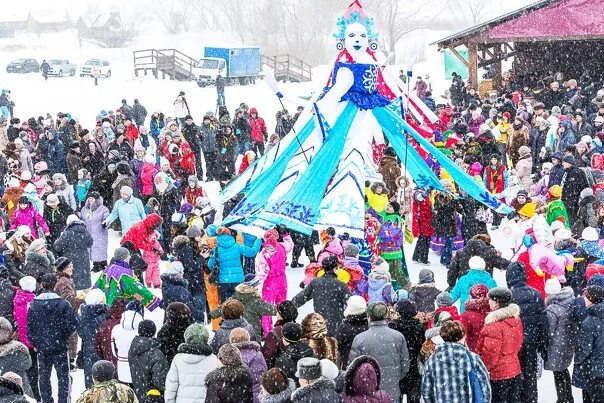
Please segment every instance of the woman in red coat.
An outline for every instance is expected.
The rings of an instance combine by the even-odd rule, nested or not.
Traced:
[[[466,343],[469,349],[477,354],[479,336],[481,331],[484,326],[484,322],[487,315],[490,311],[489,301],[487,297],[489,290],[487,286],[483,284],[476,284],[470,288],[470,299],[467,300],[465,304],[465,309],[461,316],[461,321],[466,330]]]
[[[421,263],[428,264],[428,256],[431,237],[435,234],[432,224],[432,205],[428,193],[422,189],[416,189],[413,195],[413,199],[412,228],[413,236],[418,238],[412,258],[413,261]]]
[[[517,304],[512,304],[512,293],[509,289],[502,287],[495,287],[489,291],[488,295],[491,312],[487,315],[484,326],[480,334],[478,345],[478,352],[490,374],[493,402],[520,402],[520,383],[521,367],[518,355],[522,347],[524,336],[523,327],[520,317],[520,309]]]
[[[260,156],[264,153],[264,142],[268,139],[266,125],[264,119],[258,116],[257,108],[251,108],[249,118],[249,124],[251,128],[251,137],[253,144],[252,149],[255,150],[257,155]]]

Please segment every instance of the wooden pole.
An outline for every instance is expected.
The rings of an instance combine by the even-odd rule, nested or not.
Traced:
[[[467,43],[468,53],[468,60],[469,80],[474,88],[478,88],[478,49],[477,44],[473,43]]]

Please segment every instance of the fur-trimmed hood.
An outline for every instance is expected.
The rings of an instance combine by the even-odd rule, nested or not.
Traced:
[[[254,341],[243,341],[245,342],[233,343],[231,344],[236,347],[240,350],[251,350],[260,351],[261,349],[260,345],[256,342]]]
[[[279,393],[272,395],[265,396],[262,392],[259,397],[259,403],[275,403],[290,402],[290,397],[295,390],[296,390],[296,386],[293,380],[288,378],[288,386],[286,389]]]
[[[560,305],[568,308],[574,303],[575,299],[574,290],[570,287],[563,287],[560,292],[553,294],[548,295],[545,302],[547,306],[554,304]]]
[[[190,238],[184,235],[179,235],[175,237],[172,242],[173,247],[176,248],[183,245],[191,243]]]
[[[242,283],[238,285],[237,285],[235,289],[236,292],[242,294],[254,294],[259,295],[259,293],[258,288],[247,285],[243,283]]]
[[[30,355],[26,346],[18,341],[12,340],[7,343],[0,345],[0,357],[5,357],[12,354],[17,354],[21,353]]]
[[[30,261],[41,266],[48,267],[49,269],[51,262],[49,258],[50,257],[44,256],[34,251],[27,251],[25,255],[26,255],[26,262]]]
[[[485,319],[485,325],[491,324],[497,322],[503,321],[507,319],[514,318],[519,318],[520,314],[520,309],[518,305],[515,304],[511,304],[506,307],[500,308],[488,314]]]
[[[317,392],[325,391],[331,389],[335,392],[335,382],[331,380],[324,377],[322,377],[313,383],[303,386],[302,386],[292,393],[291,397],[292,401],[305,401],[305,398],[310,394]]]

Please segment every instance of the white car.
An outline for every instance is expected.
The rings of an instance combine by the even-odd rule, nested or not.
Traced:
[[[75,76],[77,68],[75,64],[71,63],[68,59],[52,59],[48,61],[50,68],[48,75],[63,77],[64,75]]]
[[[111,66],[109,61],[100,59],[89,59],[81,66],[79,71],[80,77],[88,76],[92,77],[96,76],[101,77],[111,77]]]

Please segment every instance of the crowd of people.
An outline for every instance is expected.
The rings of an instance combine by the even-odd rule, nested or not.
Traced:
[[[537,380],[543,370],[553,371],[558,402],[573,402],[572,385],[583,390],[583,402],[603,402],[604,251],[601,232],[604,222],[604,90],[597,90],[592,101],[574,80],[552,83],[540,100],[524,93],[504,94],[500,100],[483,100],[471,88],[451,89],[451,101],[432,104],[439,117],[433,141],[471,176],[515,211],[507,216],[492,211],[457,188],[453,179],[426,155],[429,165],[442,180],[445,192],[414,187],[392,147],[374,154],[383,181],[366,183],[365,239],[356,239],[330,228],[308,236],[279,226],[257,237],[222,226],[204,188],[210,180],[225,186],[290,132],[303,108],[294,115],[279,110],[272,136],[258,110],[242,103],[231,116],[223,102],[196,125],[183,91],[176,97],[172,118],[156,110],[151,116],[138,100],[98,114],[93,130],[84,129],[69,113],[23,120],[11,115],[9,126],[0,126],[0,173],[2,177],[0,296],[0,397],[20,401],[53,402],[51,372],[56,370],[59,403],[70,401],[72,369],[83,368],[85,388],[79,402],[403,402],[538,402]],[[300,290],[288,301],[288,267],[299,268],[303,250],[308,260]],[[428,258],[431,248],[447,270],[447,289],[439,289]],[[430,107],[431,83],[418,80],[414,88]],[[511,245],[507,250],[490,242],[495,230]],[[144,317],[156,308],[164,311],[162,324]],[[110,251],[110,229],[119,232],[119,247]],[[299,319],[299,308],[311,300],[315,310]],[[505,271],[505,285],[494,280],[494,269]],[[239,202],[237,198],[224,205],[224,216]],[[403,244],[415,245],[408,263]]]

